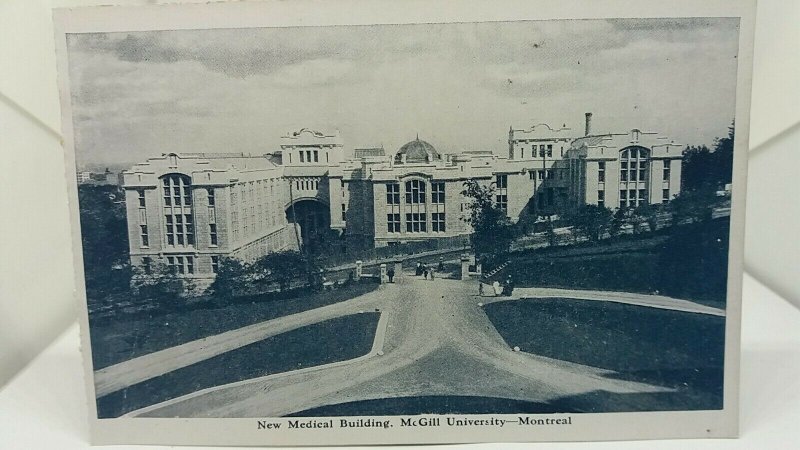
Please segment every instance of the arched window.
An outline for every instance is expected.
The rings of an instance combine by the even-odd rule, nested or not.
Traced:
[[[647,203],[648,199],[648,185],[649,149],[634,146],[623,149],[620,153],[620,207],[635,207]]]
[[[161,177],[163,193],[165,217],[166,241],[167,246],[194,246],[194,225],[192,211],[192,193],[191,180],[188,176],[180,174],[170,174]]]
[[[162,182],[164,202],[164,206],[191,206],[192,200],[191,185],[191,181],[189,177],[181,174],[170,174],[162,177]]]

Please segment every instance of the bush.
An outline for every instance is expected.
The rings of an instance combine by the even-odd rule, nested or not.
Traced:
[[[728,255],[730,224],[726,217],[701,223],[696,223],[677,227],[661,249],[658,260],[659,290],[666,295],[694,300],[724,303],[726,299],[727,283]]]

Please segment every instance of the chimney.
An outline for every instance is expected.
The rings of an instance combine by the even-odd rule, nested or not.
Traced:
[[[589,136],[591,133],[591,126],[592,114],[591,112],[587,112],[586,114],[585,112],[585,136]]]

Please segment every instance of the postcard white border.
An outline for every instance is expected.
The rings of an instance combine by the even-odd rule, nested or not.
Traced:
[[[54,10],[54,16],[59,88],[62,104],[62,122],[71,216],[77,299],[79,305],[85,380],[92,444],[233,445],[330,445],[554,441],[585,441],[715,437],[735,437],[738,432],[740,338],[745,198],[755,15],[754,0],[597,0],[563,0],[437,1],[293,0],[244,3],[180,4],[133,7],[98,7]],[[544,415],[540,417],[572,417],[572,426],[425,428],[298,430],[265,431],[257,429],[257,419],[163,419],[141,418],[97,419],[81,247],[77,186],[74,180],[75,162],[66,37],[68,33],[190,29],[460,22],[565,19],[636,18],[675,18],[680,17],[739,17],[741,22],[735,122],[736,126],[726,329],[724,410],[702,411]],[[516,419],[517,415],[491,415]]]

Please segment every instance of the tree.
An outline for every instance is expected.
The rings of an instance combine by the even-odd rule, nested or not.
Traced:
[[[590,241],[595,242],[601,239],[603,234],[610,229],[612,217],[612,211],[605,207],[592,204],[581,206],[570,219],[574,227],[579,233],[587,237]]]
[[[650,232],[656,231],[658,226],[658,219],[662,209],[660,205],[654,205],[647,203],[636,208],[635,212],[642,222],[646,223]]]
[[[267,254],[258,259],[254,264],[254,271],[256,279],[268,282],[277,282],[280,290],[283,291],[290,287],[292,281],[305,276],[310,284],[313,284],[313,278],[316,272],[314,263],[298,252],[290,250]]]
[[[731,183],[733,171],[733,160],[735,129],[735,123],[732,123],[728,131],[728,136],[723,138],[718,138],[715,142],[713,155],[716,170],[715,177],[716,181],[721,185]]]
[[[103,186],[81,185],[78,191],[83,256],[87,295],[89,302],[98,301],[104,297],[117,293],[122,293],[130,289],[131,273],[130,266],[127,223],[124,197],[112,186]]]
[[[682,191],[706,189],[718,189],[722,186],[731,182],[732,178],[735,127],[733,123],[729,128],[728,136],[715,139],[713,150],[705,146],[691,146],[686,148],[683,153],[681,183]]]
[[[710,185],[700,189],[683,191],[677,196],[669,202],[668,207],[673,216],[672,226],[690,222],[697,222],[711,219],[713,210],[718,200],[714,189]]]
[[[621,234],[624,227],[628,221],[628,208],[622,207],[615,210],[610,221],[609,226],[609,234],[612,236],[618,236]]]
[[[248,290],[250,283],[250,277],[251,271],[249,266],[236,258],[224,257],[220,259],[216,276],[213,282],[209,287],[209,291],[220,298],[225,298],[229,299],[241,295]]]
[[[496,265],[502,262],[508,254],[513,237],[511,223],[505,212],[494,200],[494,187],[480,185],[477,181],[472,179],[465,182],[462,195],[472,201],[468,204],[469,214],[465,219],[472,227],[471,245],[477,259],[488,268]]]
[[[714,166],[714,158],[710,149],[705,146],[689,146],[683,152],[683,157],[681,171],[681,191],[688,191],[707,188],[707,186],[716,184],[716,170]]]
[[[162,263],[151,264],[150,273],[145,274],[140,267],[133,268],[133,275],[131,279],[131,287],[135,295],[141,298],[162,301],[173,301],[185,291],[184,281],[166,265]]]

